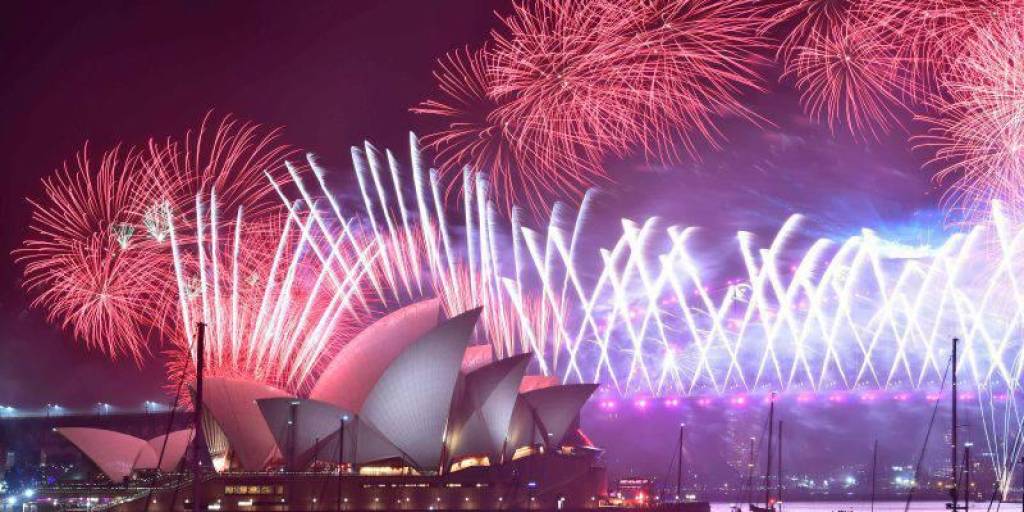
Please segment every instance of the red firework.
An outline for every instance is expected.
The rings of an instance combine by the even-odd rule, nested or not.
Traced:
[[[986,217],[992,199],[1004,200],[1012,213],[1024,213],[1024,121],[1020,114],[1024,109],[1024,30],[1019,21],[1019,12],[1005,11],[996,20],[977,28],[951,71],[946,74],[942,85],[944,94],[935,96],[930,105],[937,113],[920,117],[933,125],[928,136],[920,138],[922,146],[929,147],[936,151],[932,163],[939,165],[938,180],[953,179],[953,184],[946,196],[947,207],[969,220]]]
[[[575,152],[588,159],[599,161],[606,152],[613,150],[621,151],[628,147],[623,135],[633,131],[634,113],[646,92],[636,86],[634,74],[641,59],[636,56],[636,46],[626,45],[609,31],[612,19],[603,5],[572,0],[554,0],[515,5],[513,15],[503,18],[506,34],[495,32],[493,57],[488,72],[492,80],[489,94],[498,99],[499,118],[519,120],[521,142],[535,147],[538,155],[556,155]]]
[[[512,14],[502,19],[503,29],[495,33],[489,50],[445,57],[436,76],[445,99],[425,102],[413,111],[448,118],[448,128],[425,138],[440,151],[442,166],[452,170],[463,164],[491,174],[497,195],[510,212],[512,203],[521,203],[536,212],[553,196],[579,196],[584,189],[607,178],[601,162],[609,155],[624,155],[632,148],[641,148],[647,156],[670,161],[684,153],[695,155],[697,140],[716,142],[721,136],[713,122],[722,115],[754,117],[739,99],[743,92],[761,87],[757,71],[765,41],[760,32],[765,22],[754,1],[720,2],[548,0],[514,5]]]
[[[503,21],[508,35],[495,34],[495,57],[492,64],[493,95],[501,101],[500,111],[508,118],[529,120],[530,140],[550,140],[552,135],[584,145],[584,150],[621,154],[631,147],[640,147],[648,156],[670,162],[684,153],[696,156],[698,139],[715,143],[721,137],[713,121],[724,115],[753,118],[740,99],[743,92],[760,89],[759,65],[766,62],[761,53],[767,45],[760,33],[765,21],[762,11],[752,2],[607,1],[595,2],[555,0],[517,6],[514,14]],[[564,144],[550,144],[556,153]]]
[[[571,150],[557,151],[539,149],[521,135],[527,132],[521,119],[505,118],[497,111],[497,104],[489,95],[491,80],[487,75],[486,53],[465,51],[450,54],[439,61],[439,69],[435,74],[443,98],[425,101],[412,110],[418,113],[440,117],[448,124],[445,128],[424,137],[424,143],[437,150],[437,165],[448,177],[448,192],[459,191],[459,178],[463,165],[488,172],[496,194],[508,213],[515,204],[524,205],[537,213],[545,210],[545,200],[552,195],[561,196],[578,194],[600,176],[599,171],[600,163],[592,158],[593,154],[581,154]]]
[[[646,155],[665,161],[673,161],[684,155],[699,156],[697,143],[702,140],[717,148],[722,136],[715,123],[719,117],[738,117],[753,121],[760,119],[743,104],[742,95],[750,91],[762,91],[763,80],[759,70],[768,60],[762,55],[769,45],[762,33],[766,20],[764,9],[754,1],[711,2],[665,0],[634,0],[626,2],[604,2],[605,36],[615,41],[617,47],[629,49],[622,62],[631,89],[643,92],[634,104],[635,123],[623,126],[636,128],[635,132],[625,134],[631,145],[642,147]]]
[[[197,195],[207,199],[214,190],[219,208],[225,212],[236,212],[239,207],[244,207],[247,219],[259,219],[265,214],[273,214],[281,205],[275,194],[271,179],[280,184],[288,180],[284,161],[296,154],[296,150],[280,142],[280,129],[267,130],[255,123],[239,120],[227,114],[214,125],[211,112],[205,116],[197,130],[187,130],[182,139],[168,138],[162,141],[151,139],[148,144],[148,155],[144,162],[147,174],[157,180],[161,187],[162,199],[147,206],[143,213],[159,224],[160,211],[168,205],[173,205],[175,218],[188,221],[194,218],[194,205]],[[160,241],[166,236],[157,229],[149,234]]]
[[[173,267],[166,235],[170,220],[194,219],[196,194],[208,195],[216,187],[218,205],[231,213],[244,204],[247,218],[259,218],[275,211],[279,204],[264,170],[282,181],[285,176],[280,162],[293,151],[277,142],[277,131],[264,132],[259,126],[225,117],[213,131],[207,129],[208,115],[196,133],[188,132],[183,141],[151,142],[145,151],[114,149],[105,153],[98,166],[94,166],[84,149],[73,162],[43,181],[44,198],[34,202],[29,236],[14,256],[24,265],[25,287],[35,295],[33,305],[46,309],[49,319],[66,327],[82,342],[115,358],[126,354],[138,360],[147,353],[151,333],[170,340],[177,333],[171,320],[175,307]]]
[[[955,63],[964,50],[964,45],[971,40],[978,21],[986,19],[1001,11],[1010,3],[1003,0],[879,0],[861,3],[860,16],[868,23],[876,26],[887,33],[903,68],[903,91],[909,99],[918,102],[930,101],[931,96],[939,93],[943,76]]]
[[[359,302],[354,298],[346,303],[333,300],[352,289],[368,301],[364,278],[356,279],[354,287],[341,290],[328,269],[343,282],[347,276],[342,269],[358,266],[348,251],[339,252],[325,265],[309,246],[314,243],[327,249],[328,242],[302,238],[297,225],[285,230],[284,219],[267,217],[255,223],[246,223],[234,239],[234,222],[224,222],[215,249],[209,233],[204,234],[205,268],[200,268],[196,252],[182,250],[180,263],[186,278],[184,303],[193,322],[202,319],[207,325],[205,349],[208,375],[241,377],[298,393],[309,383],[308,376],[317,372],[343,342],[351,337],[362,324],[365,311],[357,310]],[[167,353],[168,375],[191,374],[193,340],[189,339],[182,320],[173,339],[177,347]]]
[[[769,27],[785,25],[789,25],[787,33],[783,36],[778,48],[778,55],[788,62],[798,47],[807,45],[809,39],[816,34],[832,32],[838,27],[848,22],[850,17],[859,15],[862,11],[862,2],[855,0],[791,0],[789,5],[777,10],[765,25]]]
[[[24,265],[25,287],[35,295],[33,306],[44,307],[50,320],[67,328],[82,342],[113,357],[128,355],[138,360],[146,353],[149,331],[160,327],[166,313],[171,289],[168,285],[168,261],[161,260],[148,241],[138,235],[136,211],[152,197],[156,183],[141,171],[139,153],[116,148],[104,154],[97,168],[91,161],[86,148],[54,175],[43,180],[44,198],[30,201],[33,207],[29,236],[15,253],[16,259]]]
[[[788,72],[796,76],[796,85],[802,92],[801,100],[808,115],[815,119],[824,119],[834,133],[837,124],[845,125],[852,134],[870,133],[876,139],[893,125],[900,125],[896,112],[906,108],[901,101],[900,61],[886,35],[877,26],[854,20],[825,31],[814,31],[805,44],[795,48],[795,56]]]

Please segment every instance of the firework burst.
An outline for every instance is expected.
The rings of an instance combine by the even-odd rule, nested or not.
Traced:
[[[928,136],[920,137],[921,145],[936,151],[932,163],[941,167],[936,175],[937,180],[952,180],[952,185],[945,198],[948,209],[971,221],[987,217],[987,207],[993,199],[1001,199],[1016,217],[1024,211],[1024,111],[1024,63],[1020,57],[1024,49],[1024,32],[1016,16],[1008,16],[979,28],[954,68],[946,74],[943,86],[945,94],[935,96],[931,105],[936,114],[921,117],[933,126]]]
[[[273,185],[286,180],[285,160],[295,155],[296,150],[280,142],[280,129],[267,130],[255,123],[239,120],[227,114],[215,122],[210,111],[196,130],[189,130],[179,139],[169,137],[163,140],[151,139],[148,143],[146,156],[143,161],[146,174],[159,185],[159,191],[141,212],[144,218],[143,225],[152,238],[163,241],[167,235],[166,211],[171,211],[178,220],[194,220],[194,200],[197,195],[207,195],[215,189],[223,211],[235,211],[243,205],[249,218],[259,218],[280,208],[275,196]]]
[[[596,176],[599,162],[582,158],[571,152],[538,151],[521,136],[525,131],[518,120],[503,118],[496,110],[498,104],[489,96],[491,79],[488,75],[485,52],[465,50],[447,55],[439,61],[439,68],[435,73],[442,98],[422,102],[413,112],[442,118],[447,127],[424,137],[424,143],[437,151],[437,164],[449,182],[448,193],[460,190],[458,184],[463,166],[491,170],[498,179],[495,184],[507,212],[518,202],[530,205],[537,211],[541,211],[544,196],[557,193],[569,195],[585,187],[588,182],[583,176]]]
[[[445,118],[449,126],[424,138],[439,151],[443,169],[458,172],[461,163],[489,173],[507,215],[515,203],[537,213],[557,197],[580,198],[585,189],[608,178],[602,164],[608,156],[626,156],[635,148],[648,157],[670,162],[683,154],[696,155],[698,141],[716,142],[722,138],[714,123],[721,116],[756,117],[739,101],[743,91],[759,89],[761,80],[757,70],[766,41],[759,31],[765,21],[753,2],[712,3],[708,2],[584,2],[576,0],[552,0],[516,4],[484,51],[446,56],[435,75],[445,99],[425,101],[413,111]]]
[[[196,133],[188,132],[182,140],[151,141],[144,150],[115,148],[105,153],[97,166],[86,149],[52,176],[43,180],[44,199],[30,202],[33,207],[30,235],[14,255],[24,267],[25,286],[35,297],[32,304],[46,310],[50,320],[69,328],[77,339],[112,356],[128,355],[139,361],[149,350],[150,334],[174,331],[173,269],[167,239],[173,218],[194,218],[195,194],[216,189],[231,208],[252,208],[254,218],[269,215],[281,208],[273,193],[275,181],[285,174],[281,159],[291,154],[291,150],[277,142],[278,131],[265,132],[257,125],[224,117],[213,130],[208,128],[209,114]],[[182,222],[178,235],[186,239],[194,236]]]
[[[89,158],[88,147],[52,176],[43,180],[44,198],[30,201],[33,209],[29,236],[15,253],[16,259],[24,265],[25,287],[35,295],[32,305],[44,308],[50,320],[70,330],[78,340],[113,357],[128,355],[138,361],[146,353],[149,329],[163,321],[168,290],[165,284],[167,266],[156,255],[148,241],[136,233],[135,215],[156,190],[156,183],[141,171],[140,153],[118,147],[103,154],[98,165]]]
[[[885,34],[869,23],[845,23],[829,31],[813,31],[804,45],[797,47],[789,70],[796,78],[796,86],[802,90],[801,100],[805,109],[812,118],[825,120],[834,133],[838,124],[844,125],[852,134],[869,134],[876,138],[887,132],[891,125],[899,125],[897,112],[904,109],[901,99],[900,62]]]

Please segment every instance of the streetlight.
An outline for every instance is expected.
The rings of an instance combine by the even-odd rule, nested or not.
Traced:
[[[349,416],[347,414],[341,416],[339,420],[338,453],[338,475],[336,484],[337,500],[337,509],[341,511],[342,475],[344,464],[344,447],[345,423],[349,420]]]

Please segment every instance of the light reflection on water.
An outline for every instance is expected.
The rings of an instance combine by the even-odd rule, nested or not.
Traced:
[[[870,502],[860,501],[856,502],[823,501],[819,502],[786,502],[780,512],[868,512],[872,510]],[[1021,503],[993,503],[990,508],[987,502],[972,502],[970,508],[975,511],[982,512],[1017,512],[1021,507]],[[946,503],[942,501],[915,501],[910,504],[909,510],[915,512],[946,512]],[[905,501],[877,501],[874,505],[875,512],[902,512],[906,506]],[[711,512],[731,512],[731,502],[711,503]],[[744,506],[742,511],[747,512],[748,508]]]

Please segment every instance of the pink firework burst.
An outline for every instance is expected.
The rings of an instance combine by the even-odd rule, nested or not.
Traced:
[[[929,135],[919,138],[921,145],[936,151],[932,163],[941,167],[935,177],[939,180],[954,180],[945,198],[949,210],[958,212],[966,221],[986,217],[991,200],[1000,199],[1016,214],[1024,213],[1024,119],[1021,115],[1024,110],[1024,30],[1019,21],[1019,15],[1008,14],[978,28],[953,69],[945,75],[942,85],[944,94],[935,96],[930,105],[936,113],[920,117],[932,125]]]
[[[839,124],[844,125],[854,134],[868,133],[877,138],[899,122],[897,112],[907,109],[901,100],[900,61],[886,35],[875,26],[855,19],[829,30],[813,32],[805,44],[796,48],[792,64],[788,72],[796,76],[796,86],[802,91],[801,101],[811,118],[826,120],[833,133]]]
[[[515,5],[513,15],[503,18],[504,33],[495,31],[493,56],[488,71],[492,78],[490,95],[498,99],[499,118],[519,120],[517,135],[524,144],[530,144],[541,155],[577,152],[589,159],[598,160],[609,151],[625,151],[627,144],[625,134],[633,131],[634,113],[645,92],[634,82],[639,60],[634,46],[626,45],[610,31],[612,19],[604,5],[572,0],[557,0]]]
[[[225,117],[213,130],[207,128],[208,115],[196,133],[188,132],[182,141],[150,142],[145,151],[114,149],[105,153],[97,166],[86,149],[52,176],[43,180],[44,198],[32,201],[33,212],[29,235],[14,255],[24,267],[25,286],[35,297],[32,304],[45,309],[50,320],[68,328],[78,340],[115,358],[125,354],[139,361],[148,352],[151,335],[172,339],[175,330],[172,316],[175,306],[173,269],[167,235],[171,220],[193,218],[196,195],[216,188],[220,203],[229,205],[233,211],[244,205],[251,219],[275,213],[280,205],[267,174],[283,181],[285,177],[281,160],[293,152],[277,142],[277,131],[266,132],[257,125]]]
[[[671,161],[683,154],[697,155],[697,142],[721,140],[714,121],[723,116],[755,117],[739,100],[743,92],[761,87],[757,67],[766,60],[759,54],[766,46],[761,30],[766,20],[755,2],[601,1],[547,0],[514,5],[512,14],[502,18],[502,30],[493,33],[492,47],[479,52],[445,57],[436,76],[446,99],[424,102],[414,111],[448,118],[448,128],[425,138],[440,151],[443,166],[455,170],[461,163],[489,173],[506,210],[519,201],[536,212],[553,196],[578,196],[586,188],[607,178],[602,161],[610,155],[622,156],[639,147],[647,157]]]
[[[630,89],[643,92],[633,103],[635,122],[624,126],[638,129],[625,135],[632,145],[641,147],[647,156],[663,161],[675,161],[684,155],[699,156],[697,142],[704,141],[717,148],[722,136],[715,123],[721,117],[738,117],[757,122],[759,118],[744,105],[742,97],[747,92],[764,90],[760,69],[767,61],[763,54],[768,45],[762,31],[766,22],[765,11],[758,3],[744,0],[729,2],[703,2],[664,0],[634,0],[627,2],[604,2],[604,15],[607,34],[630,53],[622,62]]]
[[[16,259],[24,265],[25,287],[35,295],[32,305],[44,308],[50,320],[70,330],[78,340],[113,357],[128,355],[139,361],[146,351],[150,330],[161,327],[166,317],[169,293],[167,265],[144,237],[139,236],[136,211],[152,197],[157,184],[141,171],[139,153],[116,148],[105,153],[96,167],[85,148],[74,160],[43,181],[44,198],[30,201],[33,209],[29,236],[15,253]]]
[[[549,145],[546,150],[539,149],[521,136],[526,132],[520,119],[506,119],[497,110],[498,105],[489,95],[491,81],[487,73],[486,53],[465,51],[450,54],[439,61],[439,69],[435,73],[442,98],[423,102],[412,110],[417,113],[439,117],[447,123],[447,127],[423,137],[425,144],[437,150],[437,163],[448,179],[448,192],[458,191],[462,165],[488,172],[498,197],[508,213],[514,204],[522,204],[537,213],[545,210],[546,199],[553,195],[563,196],[579,193],[600,177],[600,165],[591,153],[580,154],[572,150],[556,151]]]
[[[226,212],[233,212],[243,205],[248,219],[257,219],[278,209],[280,202],[275,195],[271,179],[280,184],[288,180],[284,161],[298,153],[295,149],[280,142],[280,129],[267,130],[258,124],[237,119],[230,115],[223,116],[218,122],[213,122],[211,112],[205,116],[197,130],[188,130],[181,139],[167,138],[162,141],[151,139],[148,144],[148,154],[144,160],[145,172],[159,183],[161,196],[146,206],[142,212],[147,218],[147,228],[152,237],[162,241],[166,235],[166,226],[161,224],[160,218],[164,216],[164,209],[171,205],[175,218],[192,219],[196,195],[208,196],[215,189],[219,207]]]
[[[791,0],[788,5],[776,10],[766,23],[766,27],[784,26],[788,29],[778,47],[778,55],[788,62],[798,47],[807,45],[810,38],[817,34],[835,31],[837,27],[847,23],[850,17],[861,15],[862,9],[862,2],[858,0]]]
[[[903,91],[908,99],[917,102],[926,102],[939,91],[943,75],[954,65],[971,39],[979,21],[989,19],[996,13],[1003,12],[1012,2],[1000,0],[878,0],[860,2],[858,14],[861,19],[885,32],[903,67]]]

